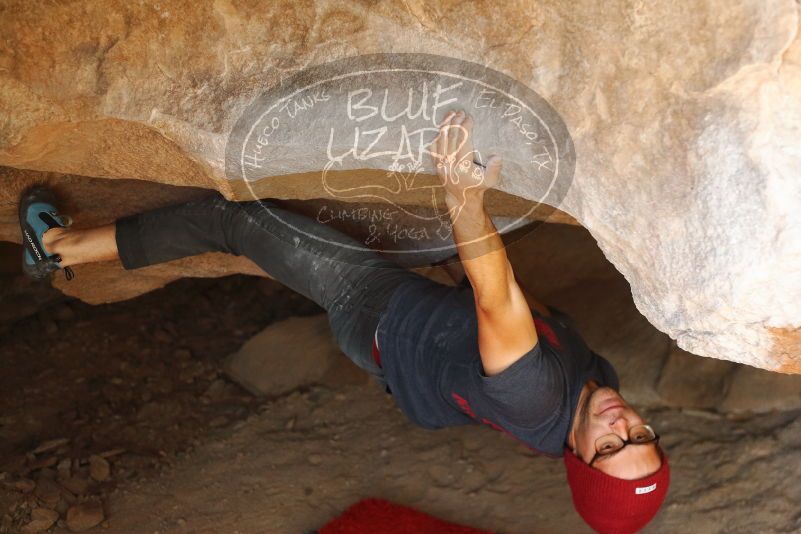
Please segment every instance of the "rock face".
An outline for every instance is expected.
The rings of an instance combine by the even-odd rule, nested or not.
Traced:
[[[0,238],[18,242],[14,206],[16,192],[32,180],[55,182],[76,207],[75,218],[86,226],[216,189],[232,199],[244,200],[248,190],[226,173],[226,142],[243,112],[263,90],[305,68],[349,56],[374,53],[425,52],[483,64],[536,91],[560,114],[575,146],[575,175],[556,206],[585,227],[629,283],[639,312],[688,352],[790,373],[801,372],[801,118],[801,45],[798,2],[791,0],[684,0],[662,3],[547,0],[487,7],[415,0],[367,5],[355,2],[276,2],[248,5],[222,0],[209,3],[42,5],[19,0],[0,6],[0,164],[12,168],[0,174]],[[120,276],[119,265],[101,264],[76,268],[76,274],[96,277],[92,293],[80,296],[94,302],[128,298],[182,275],[216,276],[236,271],[265,274],[246,259],[215,255],[186,259]],[[316,158],[325,147],[298,141],[273,153],[276,178],[260,182],[259,197],[320,198],[307,174],[319,170]],[[503,154],[509,164],[492,209],[497,216],[509,216],[513,199],[539,200],[541,191],[513,154]],[[385,162],[343,162],[344,181],[355,168],[386,169]],[[311,129],[324,120],[311,109],[305,119]],[[481,139],[501,127],[490,122]],[[379,141],[377,149],[394,149],[389,141]]]

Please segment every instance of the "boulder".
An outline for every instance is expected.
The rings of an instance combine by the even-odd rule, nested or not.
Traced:
[[[13,205],[20,186],[45,177],[77,203],[94,188],[76,176],[106,179],[104,206],[87,201],[73,214],[84,224],[93,224],[135,210],[193,196],[198,189],[154,189],[144,197],[130,180],[221,191],[229,199],[243,200],[255,190],[226,171],[226,141],[256,96],[306,67],[364,54],[425,53],[483,64],[542,96],[562,118],[575,146],[575,176],[550,204],[584,226],[629,284],[638,311],[688,352],[789,373],[801,372],[801,196],[801,44],[797,1],[679,0],[667,3],[605,4],[559,0],[492,6],[409,0],[369,4],[277,1],[266,4],[240,4],[227,0],[191,5],[132,3],[47,4],[13,0],[2,7],[0,62],[0,164],[29,172],[5,171],[0,176],[0,239],[19,242]],[[56,283],[60,288],[93,302],[128,298],[180,276],[217,276],[234,272],[259,272],[247,259],[207,255],[123,275],[112,262],[76,268],[76,275],[93,279],[92,290]],[[275,147],[257,197],[320,199],[319,170],[324,147],[314,137],[327,122],[309,104],[302,118],[309,135]],[[501,115],[485,120],[476,137],[506,157],[504,177],[495,196],[494,215],[516,217],[513,198],[538,201],[543,187],[496,133],[508,125]],[[335,181],[351,188],[369,171],[389,171],[386,160],[351,160],[342,163]],[[376,140],[375,150],[397,150],[397,139]],[[406,201],[418,205],[425,195],[417,190]],[[433,166],[426,161],[421,175],[432,177]],[[346,135],[334,147],[346,146]]]
[[[276,396],[289,392],[299,387],[320,381],[337,360],[344,357],[333,340],[326,314],[307,317],[295,317],[274,323],[246,342],[240,350],[227,358],[223,367],[228,376],[255,395]]]

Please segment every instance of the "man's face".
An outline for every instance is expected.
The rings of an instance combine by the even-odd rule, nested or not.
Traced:
[[[604,435],[615,434],[625,441],[629,439],[628,430],[633,426],[646,423],[634,409],[614,389],[607,387],[596,387],[589,392],[577,411],[577,426],[575,432],[575,442],[579,456],[588,464],[596,453],[596,441]],[[655,443],[639,445],[629,445],[609,456],[600,457],[593,463],[593,467],[617,478],[632,480],[642,478],[656,472],[661,465],[661,459]]]

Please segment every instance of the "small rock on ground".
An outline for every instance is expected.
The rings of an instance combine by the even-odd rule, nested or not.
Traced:
[[[46,508],[35,508],[31,513],[31,521],[22,528],[22,533],[30,533],[41,532],[51,527],[58,519],[59,515],[56,511]]]
[[[66,525],[71,531],[76,532],[87,530],[101,523],[104,518],[104,513],[102,503],[95,501],[89,501],[69,507],[66,516]]]

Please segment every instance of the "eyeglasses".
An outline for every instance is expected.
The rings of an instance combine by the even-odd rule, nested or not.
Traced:
[[[618,452],[630,444],[635,445],[643,445],[651,443],[658,443],[659,439],[659,435],[655,433],[652,427],[646,424],[632,426],[628,431],[629,440],[624,440],[614,433],[602,436],[595,441],[596,453],[589,464],[590,467],[598,459],[602,457],[607,457]]]

